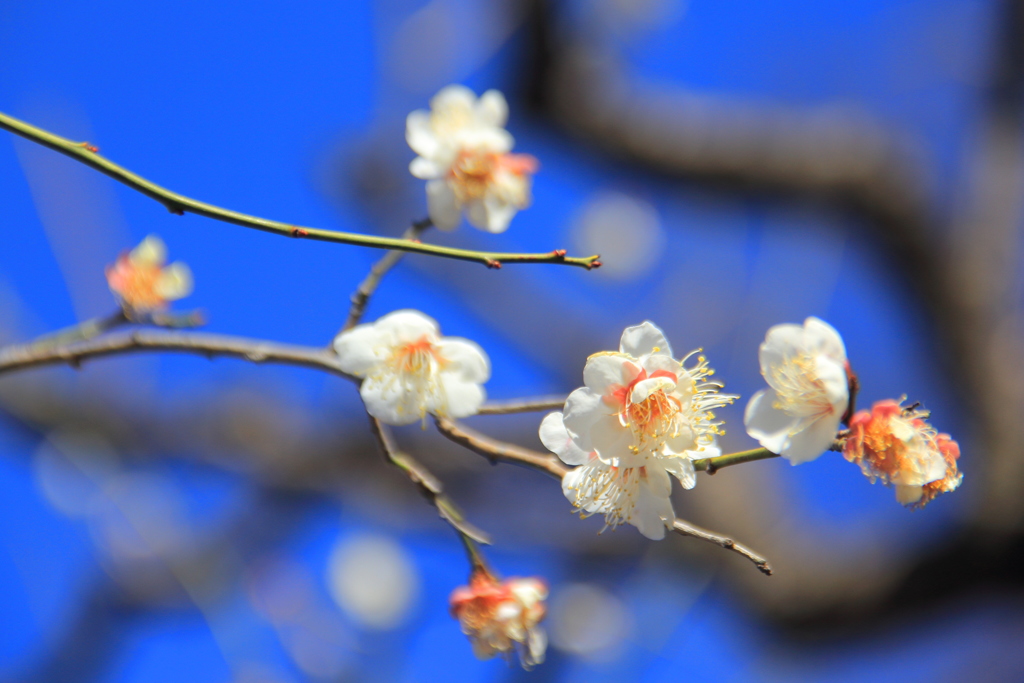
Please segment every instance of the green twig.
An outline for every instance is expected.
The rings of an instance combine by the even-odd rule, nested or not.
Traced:
[[[709,474],[713,474],[718,470],[722,468],[743,463],[772,458],[779,457],[779,455],[764,448],[758,448],[750,450],[722,455],[717,457],[700,459],[694,461],[694,468],[698,471],[705,471]]]
[[[112,162],[99,154],[97,148],[87,142],[76,142],[59,136],[0,112],[0,127],[29,140],[50,148],[85,164],[145,195],[161,203],[173,213],[181,215],[187,212],[230,223],[290,237],[332,242],[375,248],[392,249],[480,263],[492,268],[500,268],[503,263],[550,263],[576,266],[591,269],[600,265],[597,255],[586,257],[568,257],[563,249],[545,253],[525,253],[519,254],[465,250],[421,243],[417,241],[373,236],[303,227],[240,213],[195,200],[162,187]]]

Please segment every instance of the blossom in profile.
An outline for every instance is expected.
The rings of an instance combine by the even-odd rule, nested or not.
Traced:
[[[434,225],[443,230],[451,230],[458,226],[463,212],[472,225],[488,232],[500,233],[505,231],[515,213],[530,204],[532,175],[538,168],[537,159],[529,155],[510,153],[515,141],[504,128],[508,115],[508,108],[504,97],[498,90],[489,90],[478,99],[470,89],[452,84],[438,92],[431,101],[431,110],[415,110],[407,116],[406,137],[409,146],[419,155],[410,164],[410,172],[418,178],[427,180],[428,213]]]
[[[650,321],[625,329],[617,352],[601,352],[588,358],[584,371],[584,386],[569,394],[563,412],[547,416],[541,426],[541,440],[567,464],[579,466],[563,478],[563,493],[585,514],[603,513],[609,528],[625,522],[636,525],[648,538],[662,538],[675,519],[668,497],[672,486],[668,474],[676,476],[684,488],[692,488],[696,482],[693,459],[720,455],[715,438],[722,432],[713,410],[733,402],[736,396],[717,393],[722,384],[707,379],[713,374],[705,357],[693,352],[681,361],[675,360],[664,333]],[[696,355],[696,362],[688,367],[684,363]]]
[[[848,366],[844,344],[838,332],[828,324],[815,317],[808,317],[803,325],[783,324],[770,328],[759,350],[761,372],[770,387],[756,393],[748,402],[744,419],[748,434],[765,448],[790,460],[793,465],[816,459],[832,445],[849,402]]]
[[[114,264],[107,267],[105,272],[108,285],[129,317],[136,317],[166,309],[170,302],[188,296],[193,290],[192,274],[188,266],[180,261],[166,266],[167,250],[163,241],[156,235],[149,235],[133,250],[121,254]]]
[[[340,369],[362,379],[360,394],[369,414],[388,424],[401,425],[423,420],[429,414],[451,418],[459,418],[475,414],[486,396],[482,384],[489,379],[490,365],[487,355],[476,343],[465,339],[441,336],[436,322],[418,311],[400,310],[389,314],[372,323],[361,324],[338,335],[334,342]]]
[[[914,508],[921,508],[940,494],[953,491],[960,485],[963,477],[956,464],[960,454],[959,445],[947,434],[939,433],[926,421],[929,416],[927,411],[903,406],[895,400],[884,400],[874,404],[870,411],[860,411],[850,419],[850,431],[844,445],[843,454],[846,459],[860,465],[862,472],[874,482],[879,481],[895,486],[897,500],[902,504]]]
[[[524,669],[529,669],[544,661],[547,637],[539,623],[545,616],[548,591],[546,583],[538,578],[511,578],[503,582],[499,581],[485,569],[476,568],[471,576],[469,585],[457,588],[450,596],[451,614],[459,620],[463,632],[470,638],[474,653],[479,659],[488,659],[500,654],[509,659],[516,652]]]

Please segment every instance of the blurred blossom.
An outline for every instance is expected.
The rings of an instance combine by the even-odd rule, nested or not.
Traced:
[[[770,387],[752,395],[743,418],[749,435],[770,451],[786,458],[794,465],[814,460],[832,446],[849,401],[848,365],[844,343],[836,330],[818,318],[808,317],[803,325],[783,324],[771,327],[759,349],[761,372]]]
[[[351,618],[364,628],[383,630],[396,628],[406,621],[416,601],[419,591],[419,577],[408,553],[395,541],[385,536],[365,535],[340,541],[332,551],[328,564],[327,584],[335,601]]]
[[[481,659],[489,659],[500,653],[509,660],[516,652],[523,668],[527,670],[544,661],[547,644],[546,632],[539,624],[546,614],[547,585],[542,579],[532,577],[522,578],[514,577],[501,582],[484,567],[475,567],[468,586],[459,586],[450,595],[451,614],[458,619],[463,631],[470,638],[474,654]]]
[[[98,546],[104,548],[115,561],[145,561],[170,556],[188,543],[188,532],[184,520],[183,502],[178,491],[165,479],[151,474],[119,474],[108,481],[93,507],[92,526],[93,536]]]
[[[594,584],[578,583],[561,586],[554,591],[550,607],[549,627],[552,645],[565,652],[596,662],[612,662],[620,657],[633,626],[632,617],[624,603],[617,597],[603,588]]]
[[[404,310],[391,313],[372,323],[362,324],[341,333],[333,342],[342,371],[364,378],[360,386],[360,394],[369,414],[388,424],[401,425],[423,420],[428,413],[444,417],[460,418],[475,414],[486,396],[482,384],[490,378],[490,362],[483,350],[475,343],[467,339],[440,336],[437,322],[417,311]]]
[[[489,90],[478,99],[472,91],[460,85],[451,85],[441,90],[431,101],[431,111],[415,110],[407,116],[406,138],[409,145],[418,155],[409,166],[414,176],[428,181],[426,187],[429,215],[435,226],[443,230],[451,230],[458,226],[463,211],[471,225],[492,233],[505,232],[514,214],[530,205],[532,174],[537,171],[538,161],[530,155],[510,153],[515,141],[504,127],[508,117],[508,107],[503,95],[496,90]]]
[[[193,286],[192,274],[188,266],[180,261],[165,266],[168,252],[164,243],[157,235],[149,235],[139,245],[129,252],[121,254],[115,263],[106,269],[106,277],[110,288],[128,315],[139,314],[143,315],[166,308],[169,302],[186,297],[192,292]]]
[[[106,480],[117,471],[117,456],[108,442],[97,435],[83,432],[56,432],[49,435],[37,448],[32,461],[36,483],[50,504],[64,514],[78,516],[87,514],[93,507],[95,498],[103,488]]]
[[[598,275],[622,280],[642,277],[658,264],[665,245],[666,237],[657,211],[649,203],[619,192],[601,192],[591,198],[583,208],[575,223],[575,242],[582,253],[604,255]]]
[[[875,403],[870,411],[860,411],[850,420],[850,433],[844,445],[843,454],[846,459],[859,464],[863,472],[873,483],[878,480],[895,486],[897,499],[901,504],[914,508],[921,508],[940,494],[956,490],[964,477],[958,470],[957,461],[960,455],[959,445],[948,434],[938,433],[926,420],[929,416],[929,411],[903,406],[895,400],[884,400]]]

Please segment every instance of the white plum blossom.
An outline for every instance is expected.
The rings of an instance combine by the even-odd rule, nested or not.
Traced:
[[[721,384],[706,380],[713,373],[703,356],[698,356],[696,365],[686,368],[684,362],[699,352],[690,353],[682,362],[675,360],[662,330],[649,322],[624,330],[618,352],[602,352],[589,357],[583,372],[585,386],[571,393],[562,412],[546,416],[540,431],[542,442],[566,463],[579,466],[563,478],[563,493],[584,514],[603,513],[609,528],[625,522],[633,524],[648,538],[660,539],[674,518],[669,497],[672,485],[668,475],[674,475],[686,489],[696,485],[693,459],[720,455],[714,438],[722,432],[712,410],[733,402],[737,397],[718,393]]]
[[[795,324],[781,324],[770,328],[759,350],[761,372],[770,387],[756,393],[750,400],[745,412],[745,422],[748,434],[765,448],[786,458],[794,465],[813,460],[832,446],[849,401],[848,364],[843,340],[835,329],[818,318],[808,317],[802,326]]]
[[[490,363],[484,351],[475,343],[466,339],[440,336],[437,322],[417,311],[401,310],[389,314],[372,323],[362,324],[339,334],[334,343],[340,367],[343,371],[361,378],[360,394],[369,414],[388,424],[397,425],[408,424],[425,419],[427,414],[453,418],[459,418],[475,414],[486,396],[482,384],[490,378]]]
[[[471,225],[492,233],[504,233],[516,211],[527,207],[531,200],[531,175],[537,171],[538,161],[530,155],[510,154],[515,141],[504,128],[508,115],[508,108],[504,97],[498,90],[489,90],[478,99],[470,89],[453,84],[439,91],[431,101],[431,110],[416,110],[408,115],[406,129],[406,141],[418,155],[410,164],[410,173],[427,181],[428,212],[433,224],[444,231],[458,227],[463,211]]]

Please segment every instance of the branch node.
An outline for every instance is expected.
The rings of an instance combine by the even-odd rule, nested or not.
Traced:
[[[599,268],[603,265],[601,261],[597,260],[595,260],[587,265],[587,270],[590,270]]]
[[[169,203],[164,204],[168,210],[171,214],[179,216],[183,216],[185,212],[183,208],[177,204]]]
[[[307,230],[297,227],[293,227],[290,232],[290,236],[294,238],[307,237],[309,234]]]
[[[552,252],[553,257],[558,260],[564,260],[568,251],[564,249],[557,249]]]
[[[89,143],[89,142],[84,141],[78,144],[78,146],[94,154],[99,152],[99,148]]]
[[[486,266],[491,269],[501,269],[502,265],[499,261],[493,259],[489,259],[485,261]]]

